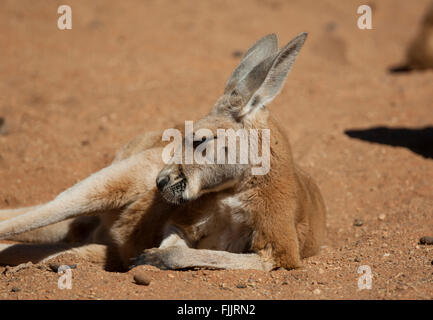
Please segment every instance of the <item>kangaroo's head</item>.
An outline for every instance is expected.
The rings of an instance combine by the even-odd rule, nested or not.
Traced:
[[[251,174],[254,164],[251,158],[253,149],[264,154],[265,140],[273,133],[266,133],[268,112],[265,107],[280,91],[295,60],[307,36],[307,33],[301,33],[280,50],[278,50],[278,39],[273,33],[257,41],[246,53],[228,81],[223,94],[208,115],[197,121],[190,129],[186,128],[182,143],[178,143],[171,154],[180,153],[179,161],[166,165],[159,173],[156,180],[157,186],[164,198],[168,201],[176,204],[195,199],[206,193],[232,188],[239,185]]]

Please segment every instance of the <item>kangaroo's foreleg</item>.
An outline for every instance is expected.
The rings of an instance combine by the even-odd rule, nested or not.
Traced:
[[[274,269],[274,264],[272,260],[259,254],[253,253],[245,254],[233,253],[222,251],[189,248],[185,240],[181,238],[177,233],[171,233],[162,242],[159,248],[147,249],[138,257],[134,261],[132,267],[145,264],[153,265],[161,269],[171,269],[169,270],[196,268],[223,269],[250,269],[268,271]]]
[[[260,255],[255,253],[245,254],[240,254],[223,251],[218,251],[202,249],[197,249],[175,246],[177,247],[156,248],[145,250],[134,262],[132,267],[145,264],[152,265],[162,269],[176,270],[177,269],[203,268],[214,269],[248,269],[268,271],[272,270],[274,266],[273,262],[266,259]]]
[[[98,244],[89,244],[76,247],[63,243],[58,243],[54,244],[0,244],[0,265],[8,265],[12,266],[27,262],[38,263],[47,261],[61,254],[73,254],[85,259],[90,262],[102,265],[105,265],[107,261],[107,246]]]

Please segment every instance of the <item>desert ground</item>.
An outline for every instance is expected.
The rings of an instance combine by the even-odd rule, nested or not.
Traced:
[[[20,268],[0,267],[0,299],[433,299],[433,246],[419,244],[419,238],[433,234],[433,70],[391,74],[390,68],[404,62],[406,46],[417,32],[428,1],[381,0],[364,2],[355,0],[284,0],[196,1],[187,0],[109,1],[25,1],[3,0],[0,5],[0,116],[3,120],[0,137],[0,208],[13,208],[46,202],[68,187],[110,163],[117,149],[141,132],[170,128],[179,121],[198,119],[207,113],[221,94],[225,83],[243,52],[257,39],[268,33],[277,33],[282,46],[300,32],[309,32],[309,37],[281,93],[269,107],[286,129],[297,163],[313,176],[323,193],[328,210],[326,247],[316,256],[304,260],[304,267],[296,270],[277,270],[272,272],[195,270],[183,271],[164,271],[148,266],[141,266],[124,273],[109,272],[71,255],[57,257],[51,262],[27,265]],[[74,265],[72,289],[58,289],[59,275],[52,270],[52,263]],[[373,30],[362,30],[357,27],[357,7],[369,4],[373,11]],[[72,9],[72,30],[57,29],[57,7],[68,3]],[[358,268],[365,265],[372,270],[372,288],[358,289]],[[136,273],[144,274],[150,284],[138,286],[133,279]]]

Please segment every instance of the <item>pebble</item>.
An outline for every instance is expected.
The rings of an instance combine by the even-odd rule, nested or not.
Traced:
[[[321,290],[317,288],[312,292],[316,295],[317,295],[321,294]]]
[[[59,268],[63,265],[61,265],[53,263],[52,263],[48,265],[50,266],[49,267],[52,271],[57,273]],[[70,268],[71,269],[76,269],[77,267],[77,265],[75,264],[72,265],[68,265],[66,266]]]
[[[11,292],[19,292],[20,290],[21,289],[17,287],[13,287],[11,290]]]
[[[243,289],[248,287],[246,285],[241,283],[242,284],[238,284],[236,287],[240,289]]]
[[[144,273],[138,273],[134,275],[134,280],[136,284],[140,285],[147,286],[151,283],[151,279]]]
[[[425,237],[420,238],[419,243],[425,245],[433,245],[433,237],[427,236],[423,236]]]
[[[380,214],[378,217],[378,218],[380,221],[384,221],[386,217],[386,215],[384,214]]]
[[[360,219],[355,219],[353,225],[357,227],[361,226],[365,223]]]
[[[361,259],[358,257],[357,257],[353,260],[356,262],[361,262]]]
[[[239,58],[242,57],[243,53],[243,52],[239,50],[236,50],[232,52],[232,56],[235,58]]]

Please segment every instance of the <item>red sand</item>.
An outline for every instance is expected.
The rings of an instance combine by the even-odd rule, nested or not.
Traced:
[[[245,49],[258,38],[275,31],[283,45],[302,30],[311,33],[281,94],[269,107],[286,127],[296,160],[318,181],[328,207],[328,245],[319,255],[306,260],[304,268],[292,271],[280,270],[268,273],[249,271],[161,271],[151,267],[140,267],[127,273],[111,273],[71,256],[56,258],[57,263],[74,263],[72,291],[57,289],[58,275],[42,264],[10,273],[0,266],[0,299],[185,299],[229,298],[250,299],[433,299],[433,246],[417,245],[419,238],[433,233],[433,160],[403,147],[373,143],[349,137],[344,131],[380,126],[416,129],[432,125],[433,71],[425,71],[395,75],[387,72],[388,68],[403,61],[405,48],[415,33],[428,1],[381,0],[369,2],[373,9],[373,30],[358,30],[357,23],[359,1],[216,1],[72,1],[73,30],[59,32],[57,24],[59,1],[45,2],[4,0],[0,12],[0,116],[6,119],[8,134],[0,137],[0,206],[5,209],[48,201],[61,191],[108,164],[119,147],[141,132],[170,127],[177,121],[198,119],[209,110],[222,92],[223,86],[239,59],[232,53]],[[372,290],[358,290],[359,265],[369,265],[373,273]],[[134,285],[133,274],[143,269],[151,281],[149,286]],[[363,225],[357,228],[353,225],[354,219],[362,219]]]

